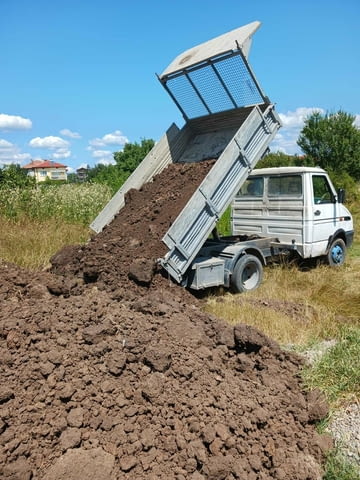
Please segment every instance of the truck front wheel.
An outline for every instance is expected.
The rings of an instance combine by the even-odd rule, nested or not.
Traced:
[[[346,247],[345,243],[341,238],[337,238],[331,243],[330,247],[326,256],[326,261],[328,265],[333,266],[339,266],[343,264],[344,264],[346,256]]]
[[[231,282],[232,290],[237,293],[241,293],[253,290],[257,288],[261,283],[263,276],[263,267],[261,261],[257,257],[253,255],[245,254],[240,258],[236,264],[231,278]]]

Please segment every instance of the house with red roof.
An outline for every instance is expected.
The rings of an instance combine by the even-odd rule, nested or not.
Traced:
[[[42,182],[47,179],[54,180],[67,180],[67,166],[59,163],[48,160],[33,160],[28,164],[22,167],[24,169],[28,171],[28,175],[33,176],[37,182]]]

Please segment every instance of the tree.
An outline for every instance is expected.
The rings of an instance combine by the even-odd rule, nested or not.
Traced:
[[[18,165],[11,164],[3,167],[0,171],[0,188],[15,188],[19,187],[22,188],[27,187],[31,187],[35,185],[35,179],[27,175],[27,172]]]
[[[355,116],[339,110],[338,112],[333,114],[316,112],[312,113],[305,121],[304,126],[297,142],[304,153],[317,165],[335,173],[342,173],[346,172],[358,180],[360,179],[360,131],[354,124]]]
[[[89,182],[104,184],[108,185],[112,190],[114,194],[124,181],[121,175],[115,165],[106,165],[98,163],[95,167],[90,169],[88,173],[87,180]]]
[[[115,165],[105,165],[99,164],[89,170],[88,177],[88,181],[92,181],[98,183],[104,183],[110,186],[114,193],[117,191],[150,151],[154,145],[154,140],[148,139],[143,139],[140,144],[136,143],[127,143],[122,151],[116,152],[114,154]]]
[[[129,143],[125,144],[124,149],[121,151],[114,153],[114,159],[118,167],[125,175],[129,176],[136,168],[141,162],[154,145],[154,140],[150,139],[143,139],[140,145],[137,143]]]
[[[288,155],[279,151],[275,153],[269,153],[262,159],[257,164],[256,168],[268,168],[272,167],[293,166],[311,166],[312,164],[308,157],[303,156],[293,155]]]

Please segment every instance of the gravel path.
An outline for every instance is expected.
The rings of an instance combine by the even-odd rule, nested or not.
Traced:
[[[325,340],[313,346],[313,348],[307,350],[301,353],[305,358],[307,362],[311,365],[313,365],[321,359],[324,354],[328,352],[328,350],[335,346],[337,342],[335,339],[331,339],[333,340]]]
[[[327,430],[331,433],[339,449],[346,459],[357,466],[360,473],[360,403],[354,403],[334,413],[331,419]]]

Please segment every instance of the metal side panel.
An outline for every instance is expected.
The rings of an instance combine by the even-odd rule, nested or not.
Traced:
[[[94,220],[90,226],[98,234],[107,225],[112,221],[115,216],[123,207],[125,203],[125,195],[131,188],[140,189],[142,185],[151,180],[154,176],[162,171],[169,164],[177,160],[176,156],[179,156],[182,152],[180,135],[182,137],[182,131],[173,123],[163,137],[154,146],[144,159]]]
[[[174,222],[163,238],[164,242],[170,250],[161,261],[162,265],[176,281],[181,282],[183,276],[192,261],[215,226],[217,221],[231,202],[239,189],[255,166],[258,160],[263,156],[276,133],[280,125],[280,120],[271,105],[263,114],[259,107],[255,106],[250,112],[246,120],[240,127],[208,174]]]

